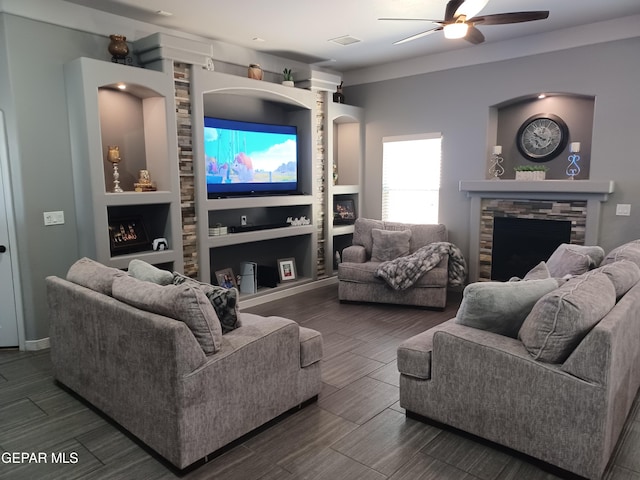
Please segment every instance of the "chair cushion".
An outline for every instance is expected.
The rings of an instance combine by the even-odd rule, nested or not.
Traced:
[[[635,240],[622,245],[614,249],[608,253],[602,262],[605,265],[622,259],[631,261],[640,267],[640,240]]]
[[[364,247],[367,254],[367,258],[371,257],[373,245],[372,229],[384,229],[384,224],[382,221],[363,218],[357,218],[354,225],[353,244],[361,245]]]
[[[581,340],[615,305],[616,297],[614,286],[605,273],[599,272],[589,272],[571,279],[558,288],[542,297],[534,306],[531,312],[524,321],[518,335],[529,353],[537,360],[550,363],[563,363]]]
[[[322,335],[318,331],[300,326],[299,328],[300,348],[300,366],[303,368],[313,364],[321,360],[323,353]]]
[[[173,272],[173,285],[179,285],[188,282],[201,290],[207,297],[214,309],[222,327],[222,333],[225,334],[241,326],[239,311],[239,301],[238,303],[239,291],[235,288],[226,288],[205,283],[200,282],[177,272]]]
[[[127,272],[136,279],[147,281],[161,285],[170,285],[173,281],[173,273],[169,271],[160,269],[146,262],[139,259],[133,259],[130,261]]]
[[[372,249],[371,261],[376,262],[382,262],[392,260],[402,256],[408,255],[410,248],[411,230],[392,231],[373,228],[372,231],[373,244]]]
[[[150,282],[142,281],[126,275],[117,277],[113,283],[113,297],[138,309],[158,314],[184,322],[194,335],[206,355],[213,354],[221,348],[222,334],[220,323],[211,304],[203,292],[196,286],[188,282],[180,285],[173,285],[161,286]]]
[[[549,258],[546,263],[552,277],[562,277],[566,275],[580,275],[600,265],[604,257],[604,250],[598,246],[583,246],[563,243],[557,248]]]
[[[558,280],[551,278],[532,280],[516,282],[478,282],[467,285],[463,292],[463,299],[456,315],[456,323],[516,338],[521,325],[536,303],[540,298],[558,287]]]
[[[69,269],[66,278],[67,280],[90,289],[112,297],[112,285],[115,278],[122,276],[127,276],[126,272],[115,268],[106,266],[90,258],[84,257],[75,262]]]
[[[338,267],[338,276],[340,281],[344,281],[367,284],[379,284],[386,285],[384,279],[374,276],[381,262],[371,262],[361,263],[341,262]],[[447,261],[443,260],[439,265],[433,268],[420,277],[413,287],[441,287],[447,285],[448,278]]]

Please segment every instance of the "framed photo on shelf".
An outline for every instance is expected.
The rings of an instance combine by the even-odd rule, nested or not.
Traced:
[[[224,268],[226,269],[219,270],[215,272],[216,279],[219,286],[226,288],[238,288],[238,287],[235,275],[231,268]]]
[[[295,258],[286,258],[277,260],[278,270],[280,282],[292,281],[297,279],[297,274],[295,262]]]
[[[151,244],[142,219],[139,215],[134,217],[118,218],[111,218],[108,222],[108,226],[110,245],[110,250],[112,255],[117,255],[142,251],[151,249]]]
[[[333,206],[333,223],[336,225],[343,225],[354,224],[356,217],[355,204],[353,199],[334,199]]]

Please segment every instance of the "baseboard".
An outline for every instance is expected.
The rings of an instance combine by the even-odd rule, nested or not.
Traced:
[[[34,351],[46,349],[50,348],[50,338],[46,337],[38,340],[34,340],[30,341],[29,340],[25,341],[25,351]]]

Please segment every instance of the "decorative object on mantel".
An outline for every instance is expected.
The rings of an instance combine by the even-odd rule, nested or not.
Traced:
[[[288,217],[286,221],[286,223],[288,223],[292,226],[301,226],[308,225],[312,222],[309,221],[311,220],[306,218],[306,216],[303,216],[299,218],[297,216],[294,220],[292,217]]]
[[[129,48],[126,42],[126,37],[122,35],[116,34],[109,35],[110,41],[108,48],[108,52],[112,55],[111,61],[115,63],[129,64],[133,63],[131,57],[128,57],[129,52]]]
[[[293,87],[294,85],[292,70],[289,68],[285,68],[283,71],[283,78],[282,85]]]
[[[502,153],[502,146],[497,145],[493,147],[493,152],[491,156],[491,165],[489,169],[489,173],[495,180],[499,180],[501,176],[505,173],[504,167],[502,165],[503,160]]]
[[[580,142],[572,142],[570,145],[570,149],[571,155],[568,156],[569,165],[567,167],[566,172],[570,180],[574,180],[574,177],[580,173],[580,168],[578,165],[580,158],[579,151],[580,153]]]
[[[148,170],[140,170],[139,174],[139,178],[138,182],[134,183],[134,191],[141,192],[156,191],[157,189],[156,185],[150,180],[150,175]]]
[[[260,65],[258,64],[250,64],[248,70],[248,78],[259,80],[262,80],[263,76],[263,71]]]
[[[108,146],[108,150],[107,159],[113,166],[113,182],[114,186],[113,191],[115,193],[121,193],[124,191],[120,186],[119,178],[118,163],[122,160],[120,154],[119,150],[119,146]]]
[[[341,82],[336,88],[336,92],[334,92],[333,97],[333,102],[336,103],[345,103],[345,97],[343,93],[343,82]]]
[[[332,168],[333,168],[332,174],[333,184],[333,185],[337,185],[338,179],[338,168],[337,164],[334,163]]]
[[[546,176],[546,171],[549,169],[545,166],[539,165],[526,165],[522,166],[518,166],[514,167],[516,174],[515,180],[526,180],[530,181],[535,180],[545,180]]]
[[[209,57],[207,57],[205,63],[204,68],[209,71],[214,71],[215,69],[213,58]]]

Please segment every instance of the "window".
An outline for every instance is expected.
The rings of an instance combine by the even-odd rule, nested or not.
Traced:
[[[415,223],[438,223],[438,216],[441,158],[441,133],[391,137],[383,138],[382,216],[383,220],[398,222]]]

